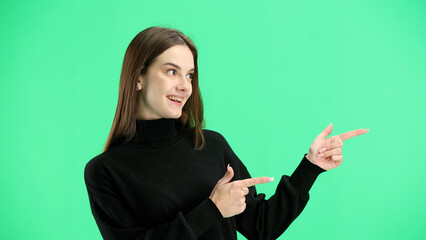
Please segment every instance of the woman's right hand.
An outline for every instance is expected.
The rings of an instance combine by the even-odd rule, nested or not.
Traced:
[[[245,210],[246,206],[245,200],[246,200],[245,196],[249,193],[248,187],[254,186],[258,184],[265,183],[275,180],[273,178],[267,177],[263,177],[253,178],[241,180],[230,182],[234,175],[233,169],[228,164],[227,171],[222,179],[219,180],[213,190],[209,198],[210,198],[219,210],[224,218],[228,218],[241,213]]]

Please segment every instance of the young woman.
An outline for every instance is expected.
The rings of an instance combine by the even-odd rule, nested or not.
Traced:
[[[151,27],[141,32],[131,41],[124,58],[119,88],[119,99],[112,127],[103,153],[93,158],[87,163],[84,174],[93,215],[104,239],[237,239],[237,231],[249,239],[276,239],[302,211],[309,198],[308,192],[320,173],[339,166],[342,161],[342,141],[369,131],[360,129],[325,139],[332,131],[331,124],[316,138],[291,176],[283,175],[273,196],[266,200],[264,194],[258,194],[254,185],[274,180],[268,177],[252,178],[244,165],[232,150],[223,136],[216,132],[203,129],[203,105],[198,84],[197,50],[192,41],[178,30],[160,27]]]

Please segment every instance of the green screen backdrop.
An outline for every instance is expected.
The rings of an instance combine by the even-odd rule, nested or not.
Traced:
[[[333,135],[360,128],[370,128],[370,133],[345,141],[343,149],[344,162],[340,167],[320,175],[310,192],[311,198],[303,212],[279,239],[426,239],[425,219],[426,213],[425,169],[426,43],[426,2],[418,0],[385,0],[231,1],[83,1],[42,0],[38,1],[1,1],[0,6],[0,106],[1,111],[0,192],[0,239],[102,239],[91,213],[83,176],[85,163],[101,152],[109,132],[117,103],[119,78],[125,50],[134,36],[148,26],[176,27],[193,40],[199,51],[200,84],[205,106],[206,128],[222,133],[253,176],[270,176],[279,179],[283,174],[290,175],[298,164],[314,139],[331,122],[334,126]],[[278,180],[256,187],[270,198],[278,184]]]

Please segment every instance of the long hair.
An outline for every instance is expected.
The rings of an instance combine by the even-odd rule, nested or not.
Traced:
[[[202,128],[204,126],[203,109],[203,105],[198,82],[197,50],[193,42],[179,30],[162,27],[150,27],[137,34],[130,43],[127,49],[124,57],[120,79],[118,101],[116,111],[110,132],[104,148],[104,152],[121,141],[130,141],[136,132],[136,119],[137,83],[139,75],[145,73],[153,60],[159,55],[171,47],[177,45],[185,45],[191,50],[194,60],[194,71],[192,83],[192,93],[182,110],[182,114],[179,120],[183,127],[194,134],[195,149],[202,149],[204,145],[204,138]]]

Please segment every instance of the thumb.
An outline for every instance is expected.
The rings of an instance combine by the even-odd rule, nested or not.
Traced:
[[[233,168],[228,164],[227,168],[227,172],[225,173],[224,177],[219,180],[217,184],[217,185],[221,185],[227,183],[233,178],[234,174]]]
[[[329,135],[331,134],[333,127],[332,123],[330,123],[330,125],[325,128],[320,134],[319,137],[324,138],[325,138]]]

